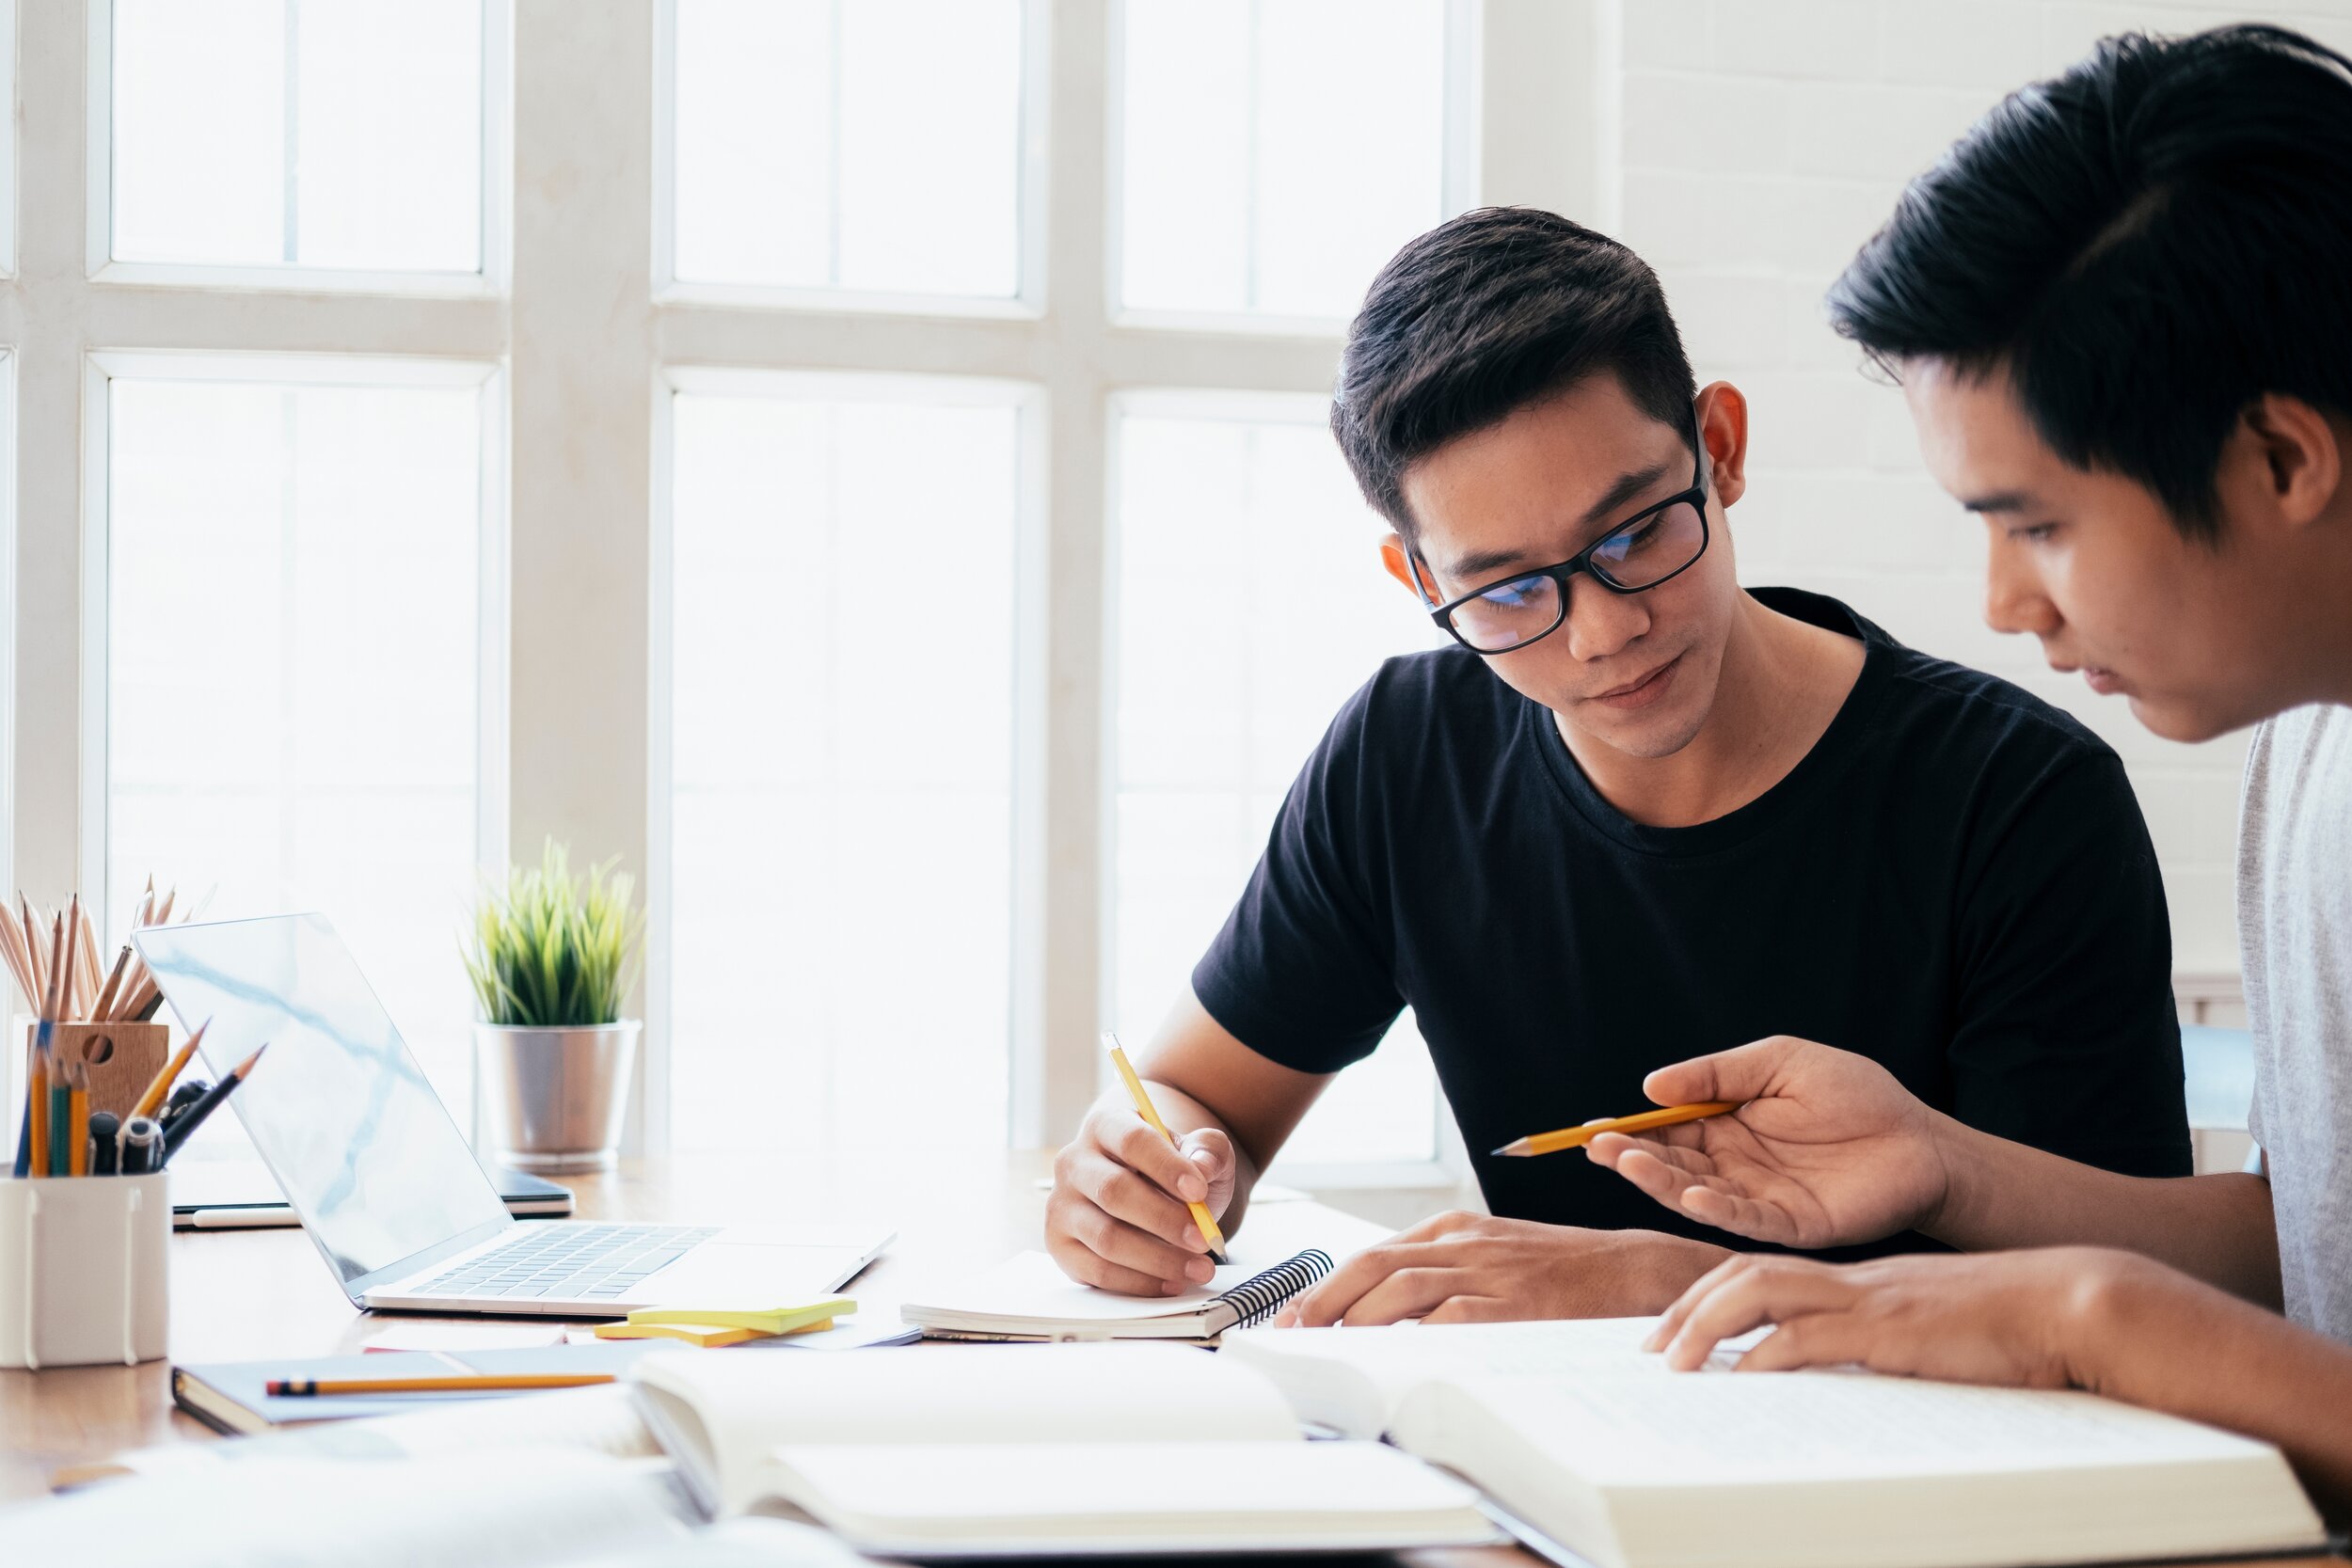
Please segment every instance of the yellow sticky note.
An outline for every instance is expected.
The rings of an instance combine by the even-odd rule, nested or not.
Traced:
[[[633,1325],[679,1325],[751,1329],[766,1335],[781,1335],[829,1326],[834,1318],[852,1314],[857,1308],[853,1299],[836,1298],[804,1306],[760,1309],[663,1307],[642,1308],[629,1313],[626,1322]]]

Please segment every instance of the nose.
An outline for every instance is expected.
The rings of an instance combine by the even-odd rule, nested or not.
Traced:
[[[1558,635],[1566,638],[1572,657],[1586,664],[1615,655],[1649,629],[1651,621],[1643,594],[1618,594],[1604,588],[1587,574],[1581,573],[1569,580],[1567,620]]]
[[[2047,640],[2063,625],[2063,618],[2045,590],[2026,548],[1996,536],[1992,542],[1987,555],[1984,620],[1994,630],[2004,633],[2029,633]]]

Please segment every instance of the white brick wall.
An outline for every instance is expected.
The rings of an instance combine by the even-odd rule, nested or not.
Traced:
[[[2078,715],[2125,757],[2161,857],[2172,912],[2176,969],[2190,974],[2237,969],[2232,887],[2239,737],[2189,748],[2149,736],[2122,705],[2047,671],[2032,640],[1996,638],[1979,618],[1983,532],[1926,478],[1899,392],[1867,380],[1820,314],[1821,291],[1890,210],[1902,184],[2007,90],[2064,67],[2103,35],[2133,29],[2184,33],[2234,19],[2277,21],[2352,52],[2352,0],[2289,0],[2297,9],[2256,11],[2154,0],[2090,4],[2061,0],[1613,0],[1622,54],[1622,209],[1615,230],[1661,271],[1701,380],[1731,379],[1752,398],[1751,490],[1731,516],[1743,581],[1793,583],[1839,595],[1912,644],[2004,674]]]

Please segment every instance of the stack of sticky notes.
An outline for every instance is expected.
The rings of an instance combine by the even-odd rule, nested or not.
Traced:
[[[803,1306],[759,1309],[659,1307],[634,1310],[622,1322],[597,1325],[595,1335],[601,1339],[673,1338],[708,1349],[755,1340],[833,1329],[835,1318],[854,1313],[857,1305],[850,1298],[835,1298]]]

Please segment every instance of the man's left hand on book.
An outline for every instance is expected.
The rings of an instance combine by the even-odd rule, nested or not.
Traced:
[[[1720,1246],[1650,1231],[1593,1229],[1451,1212],[1435,1217],[1353,1256],[1318,1286],[1297,1298],[1275,1322],[1288,1326],[1371,1325],[1412,1320],[1439,1323],[1649,1315],[1661,1311],[1690,1285],[1732,1254]]]

